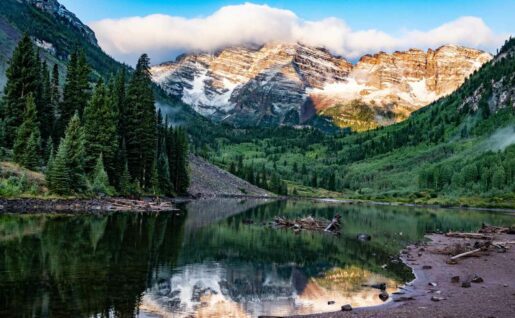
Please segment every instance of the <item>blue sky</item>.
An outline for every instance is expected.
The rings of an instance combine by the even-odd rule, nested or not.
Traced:
[[[461,16],[474,16],[481,17],[491,28],[500,33],[513,33],[515,26],[515,0],[441,0],[424,1],[380,0],[326,0],[318,1],[296,0],[286,0],[278,1],[271,1],[250,1],[259,4],[267,4],[273,7],[291,10],[300,17],[307,20],[316,20],[331,16],[341,18],[354,28],[376,28],[387,32],[394,33],[404,29],[422,29],[431,28]],[[130,16],[142,16],[151,14],[160,13],[190,18],[209,15],[219,8],[227,5],[244,3],[245,1],[189,0],[184,1],[168,0],[61,0],[62,4],[75,13],[84,21],[88,22],[108,18],[120,18]]]
[[[262,44],[272,41],[302,42],[309,45],[325,47],[333,53],[355,60],[364,54],[413,48],[425,49],[438,47],[445,44],[455,44],[494,52],[509,35],[515,34],[515,0],[435,0],[431,1],[371,0],[340,0],[314,1],[300,0],[238,1],[190,0],[186,1],[154,0],[60,0],[66,7],[93,28],[102,47],[109,54],[132,65],[141,53],[146,52],[157,63],[172,59],[179,54],[194,51],[213,51],[227,46],[253,44]]]

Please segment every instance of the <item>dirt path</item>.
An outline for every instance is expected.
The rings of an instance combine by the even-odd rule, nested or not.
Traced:
[[[357,318],[366,317],[411,318],[416,317],[445,318],[456,317],[485,318],[508,318],[515,317],[515,244],[504,253],[499,253],[492,249],[487,252],[481,252],[475,257],[463,258],[454,265],[446,264],[449,257],[438,252],[457,243],[463,244],[467,243],[474,244],[474,240],[451,238],[440,235],[429,235],[431,241],[423,246],[410,246],[402,254],[403,261],[412,267],[417,278],[411,285],[405,295],[393,295],[393,299],[401,297],[413,297],[413,299],[400,302],[390,302],[382,306],[371,308],[355,309],[351,311],[302,316],[295,317],[306,317],[329,318],[353,317]],[[471,288],[462,288],[463,281],[471,280],[476,274],[485,281],[478,283],[471,282]],[[500,234],[495,236],[495,241],[515,241],[515,235]],[[460,283],[451,282],[452,276],[460,276]],[[437,283],[433,287],[428,283]],[[440,301],[432,301],[432,297]]]

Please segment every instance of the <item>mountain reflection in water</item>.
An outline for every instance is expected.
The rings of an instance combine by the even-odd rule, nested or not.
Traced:
[[[338,304],[351,304],[355,307],[377,305],[383,302],[377,297],[380,291],[362,286],[383,282],[387,283],[389,292],[395,291],[399,282],[357,267],[334,268],[316,277],[307,277],[296,265],[283,265],[255,266],[251,263],[241,264],[232,264],[210,263],[212,264],[190,265],[180,268],[170,277],[160,277],[146,293],[140,308],[143,312],[156,314],[163,317],[255,317],[261,315],[282,315],[305,314],[338,310]],[[335,304],[329,304],[330,299]]]
[[[361,286],[385,281],[391,293],[399,284],[412,279],[410,269],[390,260],[406,243],[422,239],[427,231],[474,230],[483,222],[498,225],[513,224],[513,216],[497,213],[392,207],[374,207],[308,202],[278,202],[227,199],[210,201],[196,201],[181,207],[184,213],[83,215],[0,215],[0,317],[255,317],[259,315],[303,314],[338,310],[341,305],[349,303],[355,307],[380,304],[379,291]],[[341,214],[344,225],[341,237],[307,232],[299,234],[286,230],[276,230],[264,225],[278,215],[292,218],[310,215],[317,217],[331,218],[336,213]],[[356,235],[363,232],[372,235],[371,242],[356,241]],[[255,224],[243,224],[250,218]],[[328,305],[328,301],[335,301],[335,305]]]

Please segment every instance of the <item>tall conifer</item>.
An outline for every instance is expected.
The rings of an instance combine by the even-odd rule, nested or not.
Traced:
[[[23,123],[19,126],[14,143],[13,152],[14,160],[18,163],[30,169],[36,169],[39,165],[39,153],[40,135],[38,125],[35,101],[33,96],[29,95],[26,101],[25,111],[23,115]]]
[[[67,76],[63,92],[63,99],[60,105],[60,116],[58,128],[58,135],[62,135],[65,128],[72,117],[76,113],[81,117],[88,102],[90,95],[89,78],[90,70],[83,52],[74,51],[70,56],[70,58],[67,69]]]
[[[104,83],[100,79],[96,87],[93,95],[84,112],[85,159],[85,169],[87,173],[91,173],[95,167],[99,154],[103,154],[103,158],[106,171],[110,177],[110,180],[114,180],[114,175],[116,171],[116,158],[118,147],[117,124],[117,115],[114,113],[112,100],[109,96]]]
[[[156,147],[156,117],[150,70],[150,61],[147,55],[143,54],[140,58],[128,88],[126,106],[126,136],[127,156],[129,172],[134,179],[138,181],[142,187],[148,190],[151,186],[152,172],[152,166],[154,162]]]
[[[39,70],[39,61],[36,57],[34,46],[29,36],[25,34],[14,51],[8,68],[6,72],[7,82],[5,88],[4,106],[2,109],[2,116],[4,128],[4,142],[6,147],[12,147],[16,135],[16,131],[23,121],[23,114],[26,104],[26,100],[29,95],[35,97],[38,95],[40,75]]]
[[[79,116],[75,114],[70,121],[66,130],[64,140],[61,142],[64,143],[66,159],[65,157],[66,166],[69,172],[69,177],[72,183],[70,187],[74,193],[84,193],[87,189],[87,184],[84,169],[84,158],[85,154],[84,141],[84,135]],[[56,157],[56,163],[57,161],[57,155]]]

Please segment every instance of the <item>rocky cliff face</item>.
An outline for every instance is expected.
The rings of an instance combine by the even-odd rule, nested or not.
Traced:
[[[355,66],[342,58],[334,56],[326,50],[299,44],[271,43],[259,48],[228,48],[214,54],[196,54],[181,56],[175,61],[152,67],[153,79],[170,94],[179,96],[201,114],[217,119],[245,125],[301,124],[318,113],[331,117],[338,125],[355,127],[357,122],[373,122],[366,129],[382,124],[388,124],[406,117],[413,111],[455,90],[474,71],[492,58],[489,54],[476,50],[450,45],[427,51],[412,49],[406,52],[384,53],[363,56]]]
[[[94,33],[89,27],[84,24],[77,18],[75,14],[69,11],[61,4],[56,0],[21,0],[27,3],[58,18],[63,19],[69,23],[72,26],[81,32],[85,39],[87,39],[92,45],[98,46],[98,42]]]

